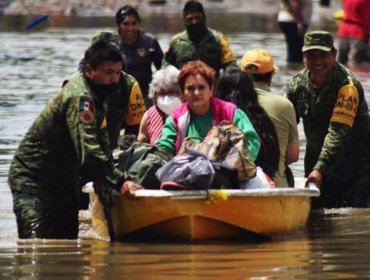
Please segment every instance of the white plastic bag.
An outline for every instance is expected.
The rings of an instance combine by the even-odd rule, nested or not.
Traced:
[[[276,186],[275,185],[271,178],[265,173],[261,167],[257,166],[257,172],[255,177],[248,180],[240,183],[240,188],[243,189],[258,189],[269,188],[273,188]]]

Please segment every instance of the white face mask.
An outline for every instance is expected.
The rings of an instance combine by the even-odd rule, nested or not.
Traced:
[[[181,101],[178,97],[165,95],[167,96],[160,96],[157,100],[157,105],[161,111],[168,115],[172,112],[172,110],[179,106],[182,102]]]

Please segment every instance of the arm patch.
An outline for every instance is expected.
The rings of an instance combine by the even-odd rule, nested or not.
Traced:
[[[224,35],[221,35],[219,39],[219,43],[221,50],[221,63],[224,64],[235,61],[236,59],[230,47],[229,43],[227,39]]]
[[[80,114],[80,121],[85,124],[91,124],[94,120],[94,113],[93,115],[94,108],[94,104],[92,100],[88,98],[80,98],[79,110]]]
[[[139,125],[144,114],[146,110],[146,108],[139,85],[136,81],[130,93],[128,108],[126,120],[126,125]]]
[[[346,125],[352,127],[358,109],[359,101],[359,96],[357,88],[353,84],[349,84],[344,86],[339,90],[339,94],[336,102],[334,108],[332,116],[330,121]]]

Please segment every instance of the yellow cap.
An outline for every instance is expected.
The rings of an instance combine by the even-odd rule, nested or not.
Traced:
[[[245,53],[241,60],[241,70],[246,73],[249,74],[263,74],[271,72],[275,70],[278,70],[278,67],[274,64],[274,60],[272,56],[267,50],[263,49],[257,49],[259,48],[251,50]]]

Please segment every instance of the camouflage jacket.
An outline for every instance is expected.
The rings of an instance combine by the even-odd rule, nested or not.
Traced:
[[[81,169],[85,169],[88,173],[90,180],[103,182],[108,186],[119,186],[123,178],[123,173],[113,166],[109,144],[109,139],[106,127],[106,101],[102,102],[95,98],[90,90],[82,73],[78,71],[62,89],[60,93],[50,100],[45,108],[36,119],[31,127],[21,142],[16,152],[9,171],[9,184],[12,190],[25,193],[51,196],[55,197],[64,196],[68,193],[76,192],[78,182],[77,178]]]
[[[309,79],[309,74],[308,70],[304,70],[295,76],[287,86],[284,93],[292,102],[295,108],[297,116],[297,122],[302,118],[306,140],[305,169],[306,177],[313,169],[318,170],[323,174],[330,178],[332,176],[341,176],[341,174],[347,174],[351,169],[356,168],[356,164],[365,154],[367,138],[368,122],[368,109],[364,94],[363,88],[354,75],[342,65],[337,63],[327,83],[321,88],[314,88]]]
[[[171,40],[169,48],[165,54],[164,59],[164,64],[167,63],[175,66],[180,69],[187,62],[195,60],[201,60],[211,67],[218,73],[220,69],[237,68],[235,56],[231,50],[227,39],[224,35],[217,31],[208,28],[208,32],[202,41],[198,44],[191,41],[186,31],[176,34]]]

